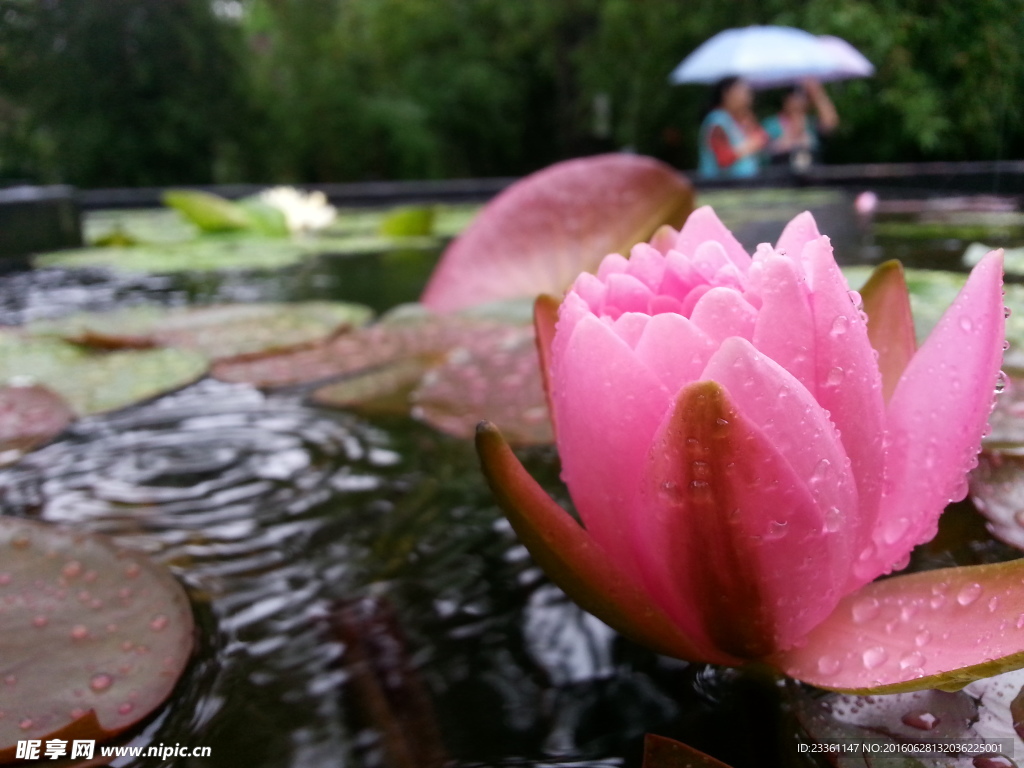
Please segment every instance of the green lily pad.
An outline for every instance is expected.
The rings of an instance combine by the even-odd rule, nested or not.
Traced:
[[[237,304],[187,308],[170,308],[151,306],[132,307],[108,312],[85,312],[59,319],[31,323],[26,329],[30,334],[56,336],[75,343],[108,348],[177,347],[192,349],[212,359],[278,351],[316,343],[347,329],[363,325],[372,317],[372,311],[362,305],[324,302],[308,302],[291,304]]]
[[[0,672],[8,703],[0,723],[0,762],[14,761],[17,740],[58,738],[106,740],[146,718],[167,699],[188,662],[194,643],[194,623],[189,601],[181,585],[166,570],[133,553],[116,548],[107,538],[17,518],[0,517]]]
[[[37,255],[33,260],[34,266],[69,268],[102,267],[129,274],[146,273],[166,274],[186,272],[255,270],[274,270],[294,265],[312,256],[324,254],[358,254],[384,252],[399,249],[435,249],[439,242],[432,238],[404,238],[400,240],[373,236],[345,237],[323,237],[313,236],[285,239],[275,239],[250,236],[219,235],[198,238],[192,241],[155,243],[121,248],[87,248],[63,250]]]
[[[1024,247],[1004,248],[1004,269],[1007,274],[1019,275],[1024,274]],[[963,257],[964,264],[971,268],[980,261],[992,248],[980,242],[973,242],[967,248]]]
[[[910,297],[918,343],[922,343],[945,311],[951,304],[967,279],[967,274],[936,270],[907,269],[904,273]],[[1004,357],[1006,366],[1024,367],[1024,285],[1009,283],[1004,286],[1005,304],[1011,310],[1006,329],[1010,347]],[[852,289],[859,290],[874,270],[870,267],[857,266],[842,268]]]
[[[379,233],[384,236],[391,237],[421,237],[433,235],[435,214],[433,207],[425,206],[403,206],[393,210],[384,218],[379,227]]]
[[[0,333],[0,382],[38,383],[48,387],[64,398],[79,416],[120,408],[183,386],[201,377],[209,366],[206,358],[197,352],[183,349],[158,349],[131,351],[101,352],[91,351],[55,338],[32,338],[13,332]]]
[[[219,232],[244,230],[251,227],[252,221],[245,209],[229,200],[214,194],[195,190],[171,190],[164,193],[163,198],[164,204],[177,210],[188,220],[205,232]]]
[[[0,387],[0,463],[7,463],[7,458],[16,459],[21,454],[55,437],[74,419],[74,413],[65,401],[49,389],[39,386],[14,387]]]

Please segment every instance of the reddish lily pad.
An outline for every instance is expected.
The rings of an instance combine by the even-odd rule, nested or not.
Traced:
[[[730,768],[727,765],[683,743],[653,734],[645,734],[644,746],[643,768]]]
[[[0,387],[0,464],[9,457],[15,458],[21,454],[55,437],[74,419],[74,414],[66,402],[51,390],[40,386]]]
[[[55,335],[76,343],[104,348],[177,347],[192,349],[211,359],[282,351],[319,342],[349,328],[364,325],[372,316],[372,311],[363,305],[325,302],[306,302],[291,304],[259,303],[170,308],[150,306],[133,307],[107,312],[86,312],[59,319],[30,324],[27,331],[36,335]]]
[[[14,760],[17,740],[55,738],[104,740],[133,726],[160,706],[171,693],[190,658],[194,641],[194,623],[189,601],[181,585],[166,571],[137,554],[118,549],[106,538],[18,518],[0,517],[0,710],[0,763]]]
[[[560,296],[580,272],[596,270],[601,259],[610,252],[625,252],[654,233],[662,224],[681,226],[693,208],[693,190],[688,181],[671,168],[651,158],[616,153],[557,163],[512,185],[487,205],[470,227],[446,250],[420,300],[429,308],[441,312],[451,312],[498,300],[535,296],[544,293]]]
[[[0,383],[37,383],[47,386],[66,400],[77,414],[84,415],[116,409],[150,398],[193,382],[204,374],[208,366],[206,358],[193,351],[181,349],[154,349],[105,352],[91,351],[55,338],[29,337],[13,332],[0,333]]]
[[[552,440],[532,327],[469,317],[447,316],[424,319],[420,322],[387,322],[337,341],[334,348],[345,347],[346,353],[337,352],[337,360],[352,365],[362,361],[364,373],[318,389],[313,396],[314,401],[327,406],[395,411],[397,405],[445,433],[471,439],[480,420],[487,418],[497,423],[515,444],[546,444]],[[389,360],[378,357],[386,352]]]
[[[412,396],[413,415],[442,431],[460,437],[471,438],[481,420],[486,419],[496,424],[510,442],[520,445],[552,443],[553,437],[541,376],[533,330],[529,327],[513,327],[496,338],[482,339],[470,347],[462,347],[448,354],[444,362],[430,370]]]

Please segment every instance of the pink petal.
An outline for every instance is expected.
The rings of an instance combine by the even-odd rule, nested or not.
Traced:
[[[552,394],[559,452],[563,467],[562,476],[569,488],[579,513],[592,536],[610,555],[626,565],[635,564],[633,550],[629,545],[632,522],[623,512],[632,498],[643,471],[651,441],[671,401],[671,396],[655,375],[609,327],[593,316],[585,316],[576,324],[571,337],[563,344],[561,326],[553,350],[552,379],[555,384]]]
[[[602,320],[607,321],[617,335],[632,348],[637,344],[644,332],[651,317],[645,313],[629,312],[623,314],[616,320],[611,322],[609,318],[602,318]]]
[[[541,373],[541,379],[545,394],[545,399],[554,429],[553,410],[551,396],[552,385],[551,376],[551,368],[554,342],[559,310],[559,302],[551,296],[541,294],[535,302],[533,315],[537,350]]]
[[[692,186],[678,172],[651,158],[622,154],[609,154],[561,162],[518,181],[489,203],[471,225],[446,249],[420,300],[433,311],[450,312],[496,300],[535,296],[542,293],[560,296],[580,272],[594,271],[605,254],[627,252],[634,244],[645,240],[662,224],[679,225],[692,208]]]
[[[670,295],[680,300],[684,300],[695,287],[707,283],[704,279],[695,269],[687,256],[677,251],[670,251],[666,258],[666,271],[663,277],[663,282],[660,288],[660,293]]]
[[[707,284],[698,285],[691,290],[681,302],[680,314],[691,318],[696,305],[703,296],[711,290],[711,286]]]
[[[716,344],[731,336],[738,336],[748,339],[752,338],[758,313],[735,289],[716,287],[707,291],[697,302],[690,316],[691,321],[711,338]]]
[[[624,256],[617,252],[613,252],[605,256],[601,261],[596,274],[601,281],[605,281],[610,275],[627,273],[628,269],[628,261]]]
[[[657,292],[660,288],[666,268],[665,257],[647,243],[640,243],[632,248],[628,262],[627,273],[644,283],[651,290]]]
[[[573,285],[572,291],[579,295],[589,306],[594,313],[600,313],[603,309],[607,295],[607,289],[604,283],[592,274],[584,272],[579,275]]]
[[[674,314],[660,314],[652,317],[635,348],[635,353],[659,378],[669,392],[677,392],[685,385],[700,378],[703,371],[715,348],[711,340],[687,318]]]
[[[863,317],[851,298],[846,281],[835,262],[827,238],[822,237],[808,244],[803,253],[812,289],[811,302],[815,333],[815,363],[816,399],[829,415],[839,431],[857,483],[861,525],[854,539],[862,546],[868,545],[877,516],[882,487],[884,406],[881,389],[881,378]],[[864,582],[855,582],[850,588],[854,588]]]
[[[821,513],[809,492],[768,437],[737,410],[717,382],[700,381],[683,389],[659,430],[648,457],[646,482],[632,510],[647,587],[691,637],[707,639],[725,652],[743,658],[756,658],[794,643],[829,614],[842,595],[836,590],[843,580],[828,580],[831,534],[822,530]]]
[[[690,660],[729,660],[700,649],[675,626],[645,591],[633,572],[608,555],[576,521],[553,501],[525,470],[493,425],[485,422],[478,428],[476,444],[485,475],[495,495],[520,539],[550,578],[581,606],[620,632],[662,653]]]
[[[673,247],[679,233],[675,228],[669,225],[661,225],[655,232],[650,239],[650,245],[660,253],[665,254]]]
[[[608,276],[606,280],[607,292],[606,302],[604,312],[614,317],[623,312],[645,312],[652,297],[652,291],[640,281],[631,275],[614,273]]]
[[[801,259],[805,246],[809,243],[821,237],[812,214],[806,211],[793,218],[785,227],[776,244],[775,250],[784,254],[795,260]]]
[[[690,256],[694,255],[698,246],[702,243],[710,241],[718,242],[723,246],[731,261],[744,273],[749,269],[750,257],[742,246],[720,220],[709,205],[697,209],[690,214],[680,232],[673,249]]]
[[[877,553],[862,568],[865,580],[887,571],[914,546],[934,537],[939,516],[949,501],[962,499],[967,490],[966,473],[975,465],[983,430],[989,414],[1002,355],[1005,326],[1002,292],[1002,251],[991,252],[975,267],[958,297],[906,368],[888,406],[889,445],[885,490],[875,538]]]
[[[818,392],[814,366],[815,335],[808,286],[801,272],[793,261],[785,257],[773,255],[757,260],[762,304],[757,319],[753,336],[754,346],[786,369],[812,393]]]
[[[845,598],[828,618],[810,632],[805,645],[779,654],[773,662],[786,674],[819,687],[862,693],[886,693],[942,687],[950,691],[976,679],[1024,666],[1024,559],[1004,563],[926,571],[873,582]]]
[[[726,265],[730,265],[739,272],[737,267],[731,262],[722,244],[712,241],[698,244],[690,256],[690,262],[696,271],[708,282],[714,284],[715,275]]]
[[[718,382],[725,387],[735,408],[760,429],[815,499],[817,526],[831,534],[821,541],[828,550],[832,589],[840,589],[848,578],[854,543],[851,533],[859,528],[857,490],[839,434],[826,413],[801,383],[774,361],[761,354],[748,342],[739,338],[732,338],[725,341],[711,359],[701,378]]]

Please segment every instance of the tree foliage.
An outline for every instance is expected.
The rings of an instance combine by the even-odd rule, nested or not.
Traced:
[[[560,158],[626,146],[689,168],[695,164],[696,131],[708,92],[701,86],[669,87],[666,75],[683,56],[720,29],[754,23],[782,23],[846,38],[877,64],[877,77],[829,86],[843,121],[826,152],[832,162],[1013,158],[1024,152],[1024,48],[1024,0],[967,0],[956,4],[926,0],[741,0],[732,3],[668,0],[84,0],[0,0],[0,176],[69,181],[87,186],[225,181],[317,181],[524,174]]]

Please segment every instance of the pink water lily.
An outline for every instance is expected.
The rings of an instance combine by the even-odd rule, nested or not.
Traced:
[[[963,498],[994,396],[1004,337],[1001,251],[986,255],[926,342],[917,350],[906,288],[899,265],[884,265],[858,296],[849,287],[810,214],[801,214],[786,227],[774,248],[762,244],[751,258],[708,207],[694,211],[681,231],[665,230],[624,256],[606,256],[596,275],[580,274],[560,306],[543,298],[537,304],[538,338],[564,476],[583,527],[551,500],[521,467],[493,427],[482,425],[477,439],[486,474],[516,530],[541,566],[569,595],[612,626],[664,653],[690,660],[735,665],[758,660],[804,681],[835,689],[890,691],[957,685],[1024,663],[1024,561],[877,578],[906,566],[912,548],[934,536],[939,515],[950,500]]]

